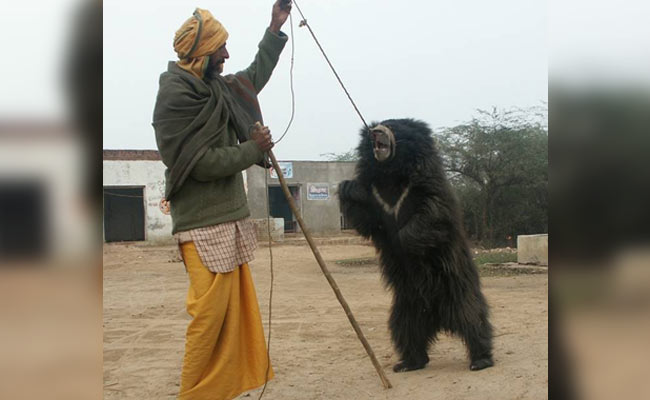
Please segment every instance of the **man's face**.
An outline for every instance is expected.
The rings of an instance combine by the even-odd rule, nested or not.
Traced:
[[[222,73],[225,60],[229,58],[229,54],[226,48],[226,43],[210,56],[209,63],[207,69],[206,74],[209,78],[213,78]]]

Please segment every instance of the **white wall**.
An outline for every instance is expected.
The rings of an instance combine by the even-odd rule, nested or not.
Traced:
[[[147,241],[162,241],[171,239],[172,223],[171,216],[163,214],[159,208],[159,203],[164,195],[164,188],[165,184],[164,175],[165,167],[162,161],[151,161],[147,160],[129,161],[123,161],[103,160],[103,186],[144,186],[145,208],[145,237]]]
[[[84,148],[73,135],[51,135],[11,140],[3,140],[0,146],[0,181],[12,181],[38,183],[44,188],[47,224],[46,236],[51,248],[50,257],[59,258],[82,255],[94,249],[95,239],[93,226],[96,222],[90,220],[83,194],[84,170],[83,157]]]

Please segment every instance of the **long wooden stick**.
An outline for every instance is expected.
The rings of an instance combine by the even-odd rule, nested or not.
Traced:
[[[276,171],[283,191],[291,209],[296,218],[307,241],[322,271],[344,310],[349,320],[359,339],[362,343],[376,370],[383,384],[386,389],[393,388],[380,365],[371,347],[358,324],[348,304],[344,298],[337,284],[331,275],[315,243],[298,210],[276,159],[271,150],[268,153],[273,166]]]

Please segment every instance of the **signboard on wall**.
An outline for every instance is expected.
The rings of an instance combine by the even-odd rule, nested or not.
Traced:
[[[293,178],[293,163],[291,162],[278,162],[278,164],[282,171],[282,175],[287,179]],[[274,167],[270,167],[270,174],[271,178],[277,179],[278,177],[277,172]]]
[[[329,183],[307,183],[307,196],[308,200],[329,200]]]

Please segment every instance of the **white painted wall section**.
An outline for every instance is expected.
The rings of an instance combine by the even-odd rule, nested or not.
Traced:
[[[165,180],[164,176],[165,166],[162,161],[140,160],[103,160],[103,186],[144,186],[145,216],[145,237],[147,241],[167,241],[171,240],[172,223],[171,216],[163,214],[158,206],[164,195]]]

